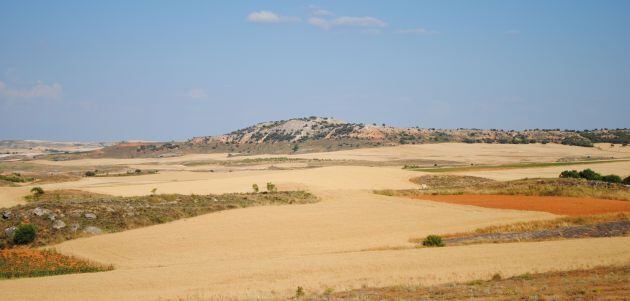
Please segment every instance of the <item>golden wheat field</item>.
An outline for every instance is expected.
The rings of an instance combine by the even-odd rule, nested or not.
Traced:
[[[507,276],[525,273],[575,269],[603,265],[622,265],[630,263],[630,238],[624,237],[476,245],[429,249],[416,249],[409,238],[469,231],[487,226],[556,218],[552,213],[494,209],[385,196],[372,193],[373,189],[412,189],[418,186],[408,180],[425,172],[405,170],[400,166],[334,165],[313,168],[261,169],[254,168],[224,172],[192,171],[181,162],[206,159],[232,160],[224,155],[193,155],[188,157],[155,159],[92,159],[56,162],[39,160],[35,164],[50,165],[96,166],[106,164],[162,168],[157,174],[122,177],[88,177],[75,181],[39,185],[45,190],[70,189],[121,196],[148,195],[154,189],[159,193],[202,194],[250,191],[253,182],[263,187],[267,181],[277,184],[280,190],[306,190],[316,195],[321,202],[306,205],[266,206],[217,212],[138,229],[71,240],[54,246],[58,252],[115,266],[113,271],[0,281],[0,290],[6,300],[176,300],[284,298],[292,296],[299,285],[309,292],[320,292],[327,288],[342,290],[365,286],[376,287],[407,284],[432,284],[486,278],[498,272]],[[539,162],[587,155],[583,148],[555,145],[475,145],[442,144],[423,146],[409,146],[302,155],[320,159],[354,159],[382,161],[407,159],[472,160],[490,163]],[[559,167],[519,168],[484,171],[456,172],[498,179],[556,176],[560,170],[573,168],[569,165]],[[1,207],[23,202],[31,186],[0,187]],[[606,172],[628,173],[630,162],[624,161],[579,166],[575,168],[589,167]],[[588,149],[590,153],[607,154],[608,150]]]

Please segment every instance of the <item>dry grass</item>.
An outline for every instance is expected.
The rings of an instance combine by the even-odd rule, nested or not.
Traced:
[[[442,238],[451,238],[472,236],[477,234],[500,233],[505,233],[526,232],[557,229],[567,227],[583,225],[590,225],[618,221],[630,221],[630,213],[626,212],[621,213],[615,213],[596,215],[573,217],[563,217],[555,219],[547,220],[524,222],[502,225],[498,225],[480,228],[470,232],[465,232],[443,235]],[[425,237],[416,237],[408,240],[413,243],[421,243]]]
[[[180,219],[218,211],[255,206],[314,203],[318,200],[314,195],[301,191],[286,191],[271,193],[235,193],[216,195],[190,195],[166,194],[132,197],[121,197],[91,193],[75,190],[61,190],[48,192],[26,204],[3,209],[11,213],[11,217],[6,219],[0,219],[0,229],[4,229],[24,223],[31,223],[37,227],[37,235],[33,245],[38,247],[93,234],[84,232],[89,227],[96,227],[103,232],[116,232],[168,222]],[[0,242],[8,246],[12,246],[12,239],[0,232]],[[62,221],[65,226],[58,229],[53,228],[54,223]]]
[[[630,265],[621,266],[601,267],[563,272],[553,272],[521,275],[504,279],[498,273],[488,280],[476,280],[463,283],[453,283],[433,286],[411,285],[406,285],[378,288],[364,288],[340,292],[332,292],[328,290],[318,294],[296,299],[316,301],[321,300],[429,300],[586,300],[626,300],[630,293]]]
[[[13,249],[0,250],[0,279],[6,279],[26,277],[35,277],[76,273],[84,273],[105,271],[112,270],[114,266],[108,265],[103,265],[84,260],[74,257],[60,254],[53,250],[43,250],[24,248],[15,248]]]
[[[443,237],[453,237],[464,236],[473,233],[480,234],[491,233],[522,232],[557,229],[564,227],[595,224],[617,221],[626,221],[630,220],[630,213],[626,212],[621,213],[616,213],[597,215],[574,217],[565,217],[549,220],[525,222],[503,225],[490,226],[488,227],[478,229],[473,232],[452,234],[453,235],[446,235]]]
[[[417,184],[426,184],[429,189],[419,190],[376,190],[374,193],[391,196],[413,197],[430,194],[437,195],[454,195],[465,194],[498,195],[555,196],[605,199],[630,201],[630,187],[620,184],[616,184],[599,181],[590,181],[582,179],[566,179],[562,178],[540,179],[526,179],[502,182],[490,180],[482,180],[478,177],[449,175],[447,176],[427,176],[410,179]]]
[[[566,166],[606,163],[617,162],[625,162],[629,160],[587,160],[585,161],[555,162],[535,162],[515,163],[496,165],[472,165],[466,166],[444,167],[432,167],[428,168],[408,166],[405,169],[416,171],[441,173],[442,172],[453,172],[476,171],[497,170],[512,169],[535,168]]]

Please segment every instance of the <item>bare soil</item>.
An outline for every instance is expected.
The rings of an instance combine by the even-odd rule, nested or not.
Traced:
[[[428,200],[461,205],[469,205],[490,208],[547,212],[560,215],[579,216],[617,212],[623,212],[630,211],[630,202],[626,201],[572,197],[548,196],[496,195],[423,195],[412,197],[416,199]]]

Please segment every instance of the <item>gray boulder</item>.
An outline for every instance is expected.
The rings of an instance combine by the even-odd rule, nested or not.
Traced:
[[[90,219],[95,219],[98,217],[95,214],[91,213],[86,213],[84,216],[85,218]]]
[[[58,230],[62,229],[62,228],[66,227],[66,223],[61,220],[55,220],[52,224],[52,228]]]
[[[14,226],[7,228],[4,230],[4,232],[6,236],[6,237],[11,238],[16,230],[17,228]]]
[[[33,209],[32,213],[37,216],[41,216],[46,215],[51,213],[51,211],[50,210],[38,207],[37,207]]]
[[[73,232],[79,231],[77,230],[81,227],[80,226],[78,223],[74,223],[70,225],[70,230]]]
[[[97,235],[95,234],[101,234],[102,232],[103,231],[99,228],[94,226],[89,226],[85,228],[84,228],[83,232],[85,233]]]
[[[2,214],[2,219],[10,219],[12,216],[12,212],[8,211],[4,211]]]

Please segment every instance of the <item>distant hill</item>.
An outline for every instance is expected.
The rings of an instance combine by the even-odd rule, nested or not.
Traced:
[[[209,144],[219,142],[224,143],[249,144],[276,143],[282,142],[299,143],[317,140],[329,140],[354,139],[403,144],[414,143],[452,142],[521,144],[530,143],[558,143],[570,145],[589,146],[597,142],[628,143],[630,139],[630,129],[579,131],[571,131],[555,129],[537,129],[520,131],[492,129],[487,130],[475,129],[439,129],[414,127],[410,128],[398,128],[379,124],[347,123],[336,119],[316,117],[309,117],[277,121],[264,122],[220,136],[213,136],[195,137],[187,142],[194,145]]]
[[[541,143],[553,143],[589,147],[599,142],[626,144],[630,141],[630,129],[606,129],[578,131],[554,129],[536,129],[519,131],[494,129],[441,129],[413,127],[409,128],[401,128],[378,124],[348,123],[335,118],[312,117],[263,122],[222,135],[195,137],[185,142],[124,142],[83,154],[89,157],[141,157],[174,156],[189,153],[217,153],[222,152],[248,154],[278,154],[329,151],[367,147],[374,147],[390,145],[450,142],[516,144]],[[53,158],[64,159],[68,156],[58,155]]]

